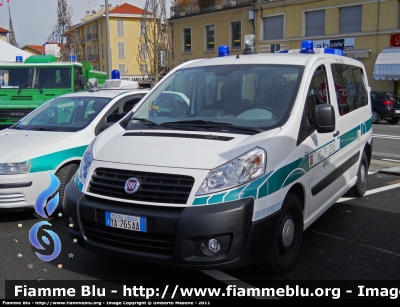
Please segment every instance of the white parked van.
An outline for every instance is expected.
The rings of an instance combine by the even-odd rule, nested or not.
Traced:
[[[345,193],[362,196],[366,190],[368,169],[372,150],[371,111],[368,80],[362,63],[347,57],[338,49],[313,49],[312,41],[305,41],[299,50],[287,50],[272,54],[256,54],[253,35],[244,37],[247,44],[243,55],[230,56],[227,46],[221,46],[219,58],[194,60],[179,65],[159,82],[134,110],[133,115],[125,118],[98,136],[88,147],[75,177],[66,187],[63,206],[69,234],[87,249],[145,262],[200,269],[230,269],[256,264],[263,269],[280,273],[288,271],[298,258],[303,232]]]

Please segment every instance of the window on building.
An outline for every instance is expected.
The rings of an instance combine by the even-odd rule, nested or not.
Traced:
[[[118,50],[118,59],[125,59],[125,46],[124,42],[118,42],[117,48]]]
[[[105,65],[103,63],[102,67],[102,71],[105,72]]]
[[[264,17],[263,20],[263,40],[267,40],[280,39],[284,38],[284,18],[283,14],[278,16]]]
[[[183,29],[184,45],[184,52],[191,52],[191,29]]]
[[[90,40],[91,38],[91,33],[89,25],[87,28],[86,26],[86,41]]]
[[[100,21],[100,37],[103,38],[103,23],[104,22]]]
[[[124,76],[126,72],[126,68],[125,64],[119,64],[118,67],[119,72],[121,73],[119,74]]]
[[[215,49],[215,26],[213,25],[208,25],[205,27],[206,33],[206,50],[209,51],[214,51]]]
[[[123,37],[124,35],[124,25],[123,20],[117,20],[117,36],[119,37]]]
[[[339,33],[344,33],[361,32],[362,11],[362,7],[363,6],[359,5],[357,6],[343,7],[339,9],[340,14],[339,29]]]
[[[92,28],[93,30],[93,39],[97,39],[97,24],[93,24]]]
[[[87,60],[90,60],[92,55],[91,50],[91,46],[87,46]]]
[[[241,22],[239,21],[235,22],[231,22],[231,48],[234,49],[240,49],[241,47]]]
[[[311,36],[324,35],[325,33],[325,10],[317,10],[319,11],[314,11],[306,12],[305,15],[305,36]]]
[[[101,43],[101,59],[104,60],[104,43]]]

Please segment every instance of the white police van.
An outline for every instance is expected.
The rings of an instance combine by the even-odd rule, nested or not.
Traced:
[[[135,108],[132,116],[124,118],[96,138],[88,147],[75,177],[66,187],[63,206],[69,234],[87,249],[144,262],[199,269],[231,269],[255,264],[261,268],[278,273],[286,272],[292,267],[298,257],[304,231],[345,193],[361,196],[366,192],[368,170],[372,149],[370,90],[364,66],[361,62],[344,56],[339,49],[313,49],[312,41],[304,41],[300,50],[286,50],[272,54],[257,54],[254,45],[254,35],[245,36],[246,47],[243,55],[229,56],[229,47],[221,45],[219,58],[201,59],[183,63],[167,74]]]

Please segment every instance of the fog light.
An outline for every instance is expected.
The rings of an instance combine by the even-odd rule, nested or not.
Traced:
[[[207,243],[207,247],[209,251],[215,254],[219,252],[220,251],[222,246],[220,242],[221,241],[219,241],[215,239],[210,239]]]

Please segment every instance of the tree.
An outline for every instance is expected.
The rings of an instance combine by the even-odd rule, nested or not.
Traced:
[[[194,0],[171,0],[171,9],[176,13],[184,12],[188,9],[191,4],[191,2]]]
[[[172,29],[167,19],[166,10],[166,0],[146,0],[143,13],[140,24],[140,40],[138,48],[138,54],[137,59],[141,72],[143,78],[151,78],[155,84],[167,73],[170,71],[173,66],[173,49]]]
[[[68,5],[67,0],[57,0],[57,21],[53,31],[48,38],[48,42],[57,43],[60,47],[60,61],[68,61],[69,54],[73,53],[76,55],[77,61],[81,62],[83,60],[82,55],[82,49],[79,35],[78,30],[73,27],[72,22],[72,12]]]

